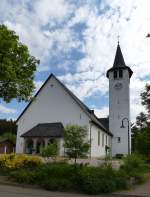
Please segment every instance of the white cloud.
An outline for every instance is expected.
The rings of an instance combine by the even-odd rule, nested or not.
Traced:
[[[4,105],[0,104],[0,112],[4,114],[12,114],[16,113],[17,110],[12,108],[5,107]]]
[[[73,8],[74,7],[67,2],[68,1],[62,0],[56,0],[52,2],[51,2],[48,0],[39,0],[35,2],[34,6],[35,14],[42,25],[46,25],[52,21],[56,20],[57,22],[61,22],[66,19],[72,10]]]
[[[105,76],[101,76],[101,73],[96,73],[92,71],[88,71],[86,72],[82,72],[74,74],[71,74],[69,73],[64,76],[60,76],[59,79],[63,81],[68,87],[70,89],[81,99],[83,100],[85,98],[91,96],[95,93],[97,92],[101,92],[102,95],[105,95],[108,89],[108,81],[106,77]]]
[[[41,64],[37,66],[37,71],[40,72],[45,72],[50,70],[50,67],[45,65],[41,65]]]
[[[84,99],[85,97],[90,96],[96,91],[100,91],[102,93],[106,93],[108,90],[108,82],[105,76],[106,70],[113,65],[113,59],[114,59],[117,42],[117,37],[119,33],[120,37],[120,44],[122,49],[126,64],[130,66],[134,73],[131,79],[131,118],[133,122],[138,113],[145,110],[141,104],[140,97],[140,93],[144,90],[145,84],[150,82],[146,77],[150,77],[150,59],[149,55],[150,47],[150,39],[146,38],[147,33],[150,32],[150,19],[149,10],[150,2],[145,0],[126,0],[128,1],[120,0],[114,0],[110,1],[105,1],[100,8],[103,13],[104,14],[98,15],[98,6],[93,9],[89,9],[89,5],[83,6],[77,9],[74,17],[69,24],[73,26],[73,25],[83,22],[87,25],[86,26],[82,33],[84,40],[83,44],[81,49],[85,54],[84,58],[80,59],[77,63],[77,72],[73,75],[66,74],[63,78],[66,83],[69,83],[71,89],[79,96]],[[93,76],[96,76],[99,72],[99,79],[92,82],[92,84],[86,82],[92,80],[93,80]],[[80,78],[80,84],[76,87],[75,85]],[[106,114],[105,107],[103,112],[103,107],[100,112]],[[109,8],[105,9],[107,5]],[[103,87],[101,84],[104,82]],[[92,71],[90,74],[90,69]],[[97,89],[96,86],[96,82],[97,84]]]
[[[95,92],[99,92],[104,96],[108,91],[108,80],[105,76],[107,69],[112,66],[116,48],[118,33],[120,36],[120,44],[122,49],[126,64],[130,66],[134,73],[131,79],[131,116],[134,121],[135,117],[143,108],[140,103],[140,94],[144,87],[146,82],[150,82],[148,78],[150,75],[150,59],[149,55],[150,47],[150,39],[145,37],[149,31],[150,33],[150,17],[149,13],[150,1],[144,0],[105,0],[95,3],[97,1],[85,1],[80,4],[75,5],[74,1],[60,0],[56,0],[52,2],[48,0],[42,0],[32,1],[28,0],[24,1],[17,1],[13,4],[8,0],[1,0],[0,15],[0,19],[11,28],[15,30],[19,35],[22,42],[28,45],[32,54],[41,59],[41,64],[38,68],[38,72],[49,71],[52,66],[63,69],[66,73],[68,67],[76,66],[72,74],[65,74],[59,78],[64,81],[73,92],[82,99],[92,96]],[[85,56],[72,64],[68,64],[68,53],[73,49],[82,52]],[[55,65],[46,64],[48,60],[50,61],[55,56],[57,58],[66,57],[66,61]],[[85,24],[85,27],[79,32],[73,28],[79,24]],[[37,89],[41,86],[42,82],[37,80],[36,85]],[[106,112],[106,107],[99,109],[105,116]]]
[[[40,89],[43,84],[43,81],[39,81],[41,80],[37,81],[34,82],[35,86],[35,92],[36,92]]]
[[[73,31],[70,29],[65,27],[65,23],[61,28],[61,23],[68,19],[68,18],[74,9],[74,5],[64,0],[56,0],[52,3],[48,0],[39,0],[30,2],[29,0],[25,1],[14,1],[13,5],[9,0],[2,0],[1,4],[0,13],[1,17],[0,18],[1,22],[5,23],[9,28],[14,30],[19,35],[21,42],[25,43],[29,47],[31,54],[35,56],[41,60],[41,64],[45,64],[49,59],[53,57],[53,55],[57,55],[62,52],[66,52],[72,48],[78,47],[80,43],[74,36]],[[38,69],[38,71],[46,71],[50,69],[46,68],[51,66],[48,65],[42,69]],[[58,48],[53,49],[54,45]]]
[[[103,107],[99,109],[94,108],[96,109],[94,109],[95,114],[100,118],[107,117],[109,114],[109,108],[106,106]]]

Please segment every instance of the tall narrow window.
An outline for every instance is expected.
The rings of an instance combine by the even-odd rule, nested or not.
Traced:
[[[121,70],[119,70],[119,78],[122,78],[123,76],[123,71]]]
[[[109,135],[109,145],[111,148],[111,137]]]
[[[104,132],[102,135],[102,146],[104,146]]]
[[[100,146],[100,131],[98,131],[98,146]]]
[[[82,115],[80,113],[80,121],[82,119]]]
[[[115,69],[114,74],[114,79],[117,79],[117,71]]]
[[[118,137],[117,140],[119,144],[121,141],[121,137]]]

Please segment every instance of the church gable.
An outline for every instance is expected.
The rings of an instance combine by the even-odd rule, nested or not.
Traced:
[[[89,123],[89,118],[84,111],[80,106],[72,97],[69,92],[67,92],[65,88],[57,79],[54,75],[51,75],[42,87],[38,92],[33,100],[26,108],[23,112],[18,119],[18,126],[22,128],[18,129],[24,132],[23,133],[32,127],[39,123],[54,122],[61,122],[64,124],[62,125],[71,124],[77,124],[85,126]]]

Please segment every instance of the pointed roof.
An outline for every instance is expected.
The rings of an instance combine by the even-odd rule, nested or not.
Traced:
[[[52,74],[49,75],[49,76],[42,86],[35,95],[34,98],[36,98],[43,88],[52,77],[60,84],[63,88],[72,98],[83,110],[89,117],[91,119],[91,123],[95,124],[96,125],[102,129],[103,131],[112,136],[114,135],[110,132],[110,131],[106,129],[104,125],[100,122],[94,113],[93,110],[91,110],[77,97],[61,82],[57,77],[56,79],[56,76]],[[16,124],[19,120],[23,115],[32,103],[34,99],[29,102],[29,103],[25,108],[18,118],[17,117]]]
[[[109,77],[109,72],[112,71],[120,69],[128,69],[130,79],[131,77],[133,73],[133,72],[130,67],[126,66],[123,56],[120,46],[119,41],[118,43],[116,53],[113,65],[113,67],[112,67],[108,70],[106,75],[108,79]]]
[[[119,43],[118,43],[115,57],[113,67],[121,67],[126,66],[125,63],[122,53]]]

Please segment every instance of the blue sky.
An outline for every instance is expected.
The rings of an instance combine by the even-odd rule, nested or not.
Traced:
[[[36,0],[32,1],[28,0],[1,0],[0,13],[0,22],[6,24],[9,28],[14,30],[20,36],[20,41],[28,46],[31,54],[38,58],[41,62],[35,74],[35,83],[37,91],[49,75],[50,73],[54,73],[70,89],[83,101],[91,108],[95,109],[95,113],[100,117],[104,117],[108,115],[108,81],[105,75],[108,68],[112,66],[115,54],[117,43],[117,36],[120,35],[120,43],[126,64],[133,70],[134,74],[131,80],[131,118],[133,122],[137,114],[141,111],[145,111],[140,102],[140,94],[143,90],[146,83],[150,83],[150,58],[149,54],[150,48],[150,39],[146,38],[146,34],[150,31],[150,16],[149,12],[150,2],[146,0],[69,0]],[[23,102],[18,103],[14,100],[11,103],[7,104],[2,101],[0,103],[0,118],[16,119],[27,104]]]

